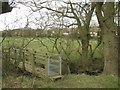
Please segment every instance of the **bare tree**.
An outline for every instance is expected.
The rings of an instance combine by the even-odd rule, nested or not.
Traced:
[[[90,22],[95,6],[95,4],[93,3],[89,4],[83,3],[85,4],[80,3],[76,3],[69,1],[67,2],[63,1],[53,1],[39,2],[35,2],[34,0],[30,3],[33,3],[31,4],[35,6],[30,8],[34,11],[38,11],[42,9],[46,9],[52,12],[56,13],[56,15],[57,15],[64,18],[64,19],[66,18],[70,18],[68,19],[74,20],[75,23],[70,23],[72,24],[67,25],[64,23],[63,22],[63,26],[73,26],[73,25],[77,26],[78,29],[80,33],[80,36],[79,36],[81,40],[82,46],[82,56],[80,64],[82,65],[80,65],[83,69],[83,71],[85,71],[89,68],[87,67],[91,64],[89,63],[90,61],[88,52],[89,42],[89,28]],[[53,4],[54,2],[55,6],[54,8],[52,7],[51,7],[52,2]],[[56,3],[57,3],[59,2],[59,3],[58,7]],[[28,7],[30,7],[29,4]]]
[[[117,29],[115,24],[114,21],[115,10],[114,7],[115,3],[113,2],[105,2],[105,4],[102,3],[104,2],[100,2],[96,3],[96,13],[100,27],[102,31],[102,40],[104,51],[103,50],[104,56],[104,73],[107,74],[116,74],[117,76],[118,72],[118,46],[117,42],[118,43],[117,39],[116,30]]]

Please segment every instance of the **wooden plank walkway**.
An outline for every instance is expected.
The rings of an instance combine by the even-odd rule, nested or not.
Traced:
[[[63,76],[61,75],[57,76],[53,76],[52,75],[51,80],[54,82],[58,80],[63,80]]]

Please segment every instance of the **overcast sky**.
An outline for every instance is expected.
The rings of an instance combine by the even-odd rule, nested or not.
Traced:
[[[23,5],[19,4],[18,6],[17,4],[17,8],[13,8],[12,12],[7,13],[5,14],[1,14],[0,17],[0,30],[12,29],[17,28],[24,28],[26,24],[27,20],[27,16],[29,19],[29,23],[30,21],[29,26],[29,27],[34,28],[39,28],[39,25],[35,25],[34,22],[40,23],[42,26],[43,21],[41,21],[41,18],[39,21],[38,19],[41,17],[39,13],[38,12],[32,13],[31,9]],[[96,17],[93,17],[91,21],[92,25],[98,25]],[[47,21],[45,18],[44,14],[43,14],[42,18],[44,21]],[[45,10],[40,11],[44,13],[45,11]],[[74,1],[80,1],[78,0],[71,0]],[[83,2],[84,0],[79,0]],[[21,1],[23,0],[19,0]],[[37,19],[38,21],[36,21]],[[87,1],[89,0],[86,0]]]

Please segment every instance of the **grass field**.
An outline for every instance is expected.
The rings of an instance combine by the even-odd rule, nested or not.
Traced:
[[[45,38],[37,38],[33,40],[27,45],[26,49],[27,48],[33,50],[33,49],[39,52],[45,53],[49,51],[51,52],[58,53],[55,48],[53,51],[53,48],[55,40],[54,38],[49,38],[51,39]],[[77,41],[78,40],[72,39],[74,40],[70,39],[65,39],[61,38],[63,39],[58,39],[57,42],[57,46],[60,52],[61,48],[61,47],[59,43],[61,43],[62,47],[66,50],[68,54],[71,52],[70,57],[74,60],[80,59],[79,58],[80,56],[78,52],[77,52],[79,48],[79,52],[81,52],[81,43],[79,39],[80,45],[79,44]],[[6,38],[3,43],[2,46],[5,47],[14,46],[12,45],[21,47],[24,39],[24,43],[25,45],[33,38],[26,38],[16,37],[18,38],[14,37],[8,37],[10,38]],[[99,46],[96,50],[94,56],[94,57],[98,58],[102,58],[103,57],[102,52],[102,46]],[[94,50],[95,46],[96,48],[97,42],[96,40],[90,40],[90,43],[92,47],[92,50]],[[41,42],[42,40],[42,44]]]
[[[24,76],[13,73],[14,74],[9,75],[5,77],[3,77],[3,88],[9,88],[7,87],[12,88],[118,88],[118,78],[114,76],[110,75],[106,76],[102,75],[98,76],[80,75],[71,74],[69,75],[65,75],[63,79],[64,80],[59,80],[55,82],[51,81],[50,78],[38,79],[37,77],[36,79],[34,78]]]
[[[2,83],[3,88],[117,88],[118,86],[118,78],[116,76],[110,75],[104,76],[106,75],[92,76],[82,74],[80,75],[74,74],[64,75],[64,76],[63,80],[59,80],[55,82],[52,82],[49,77],[39,78],[34,78],[31,76],[25,76],[19,73],[14,72],[10,71],[8,75],[3,76],[3,85]],[[54,44],[55,39],[53,38],[50,39],[46,38],[41,38],[42,42],[36,38],[37,39],[32,40],[26,48],[33,50],[33,49],[39,52],[45,53],[49,51],[52,51]],[[67,52],[67,53],[71,52],[70,56],[71,60],[76,61],[74,60],[79,60],[80,56],[78,52],[77,51],[79,47],[81,47],[82,46],[78,44],[77,40],[76,40],[58,39],[57,43],[59,44],[57,46],[60,51],[60,47],[59,42],[63,43],[62,44],[62,45]],[[13,38],[6,38],[3,43],[3,47],[16,46],[17,46],[21,47],[24,39],[24,44],[28,44],[26,43],[31,39],[29,38],[15,38],[11,37]],[[100,46],[96,51],[94,55],[94,57],[98,58],[102,58],[103,57],[102,52],[102,47]],[[90,43],[91,44],[93,49],[94,49],[97,44],[97,41],[95,40],[91,40]],[[57,53],[56,49],[52,52]],[[46,48],[47,46],[48,48],[48,49]]]

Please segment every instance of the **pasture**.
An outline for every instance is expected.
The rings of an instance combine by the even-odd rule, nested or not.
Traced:
[[[71,72],[72,73],[66,74],[64,74],[64,78],[62,80],[58,80],[55,82],[51,81],[51,80],[47,75],[41,78],[42,77],[35,77],[30,73],[29,73],[25,75],[21,72],[23,71],[16,70],[16,69],[13,65],[9,65],[9,70],[8,68],[7,73],[4,67],[3,70],[3,88],[43,88],[117,88],[118,86],[118,78],[115,76],[111,75],[105,76],[101,74],[97,76],[93,75],[77,74],[75,73],[75,69],[80,58],[81,48],[80,50],[81,45],[80,40],[70,39],[58,38],[60,39],[50,38],[34,38],[10,37],[6,37],[2,45],[3,48],[13,47],[20,48],[18,47],[23,47],[27,49],[31,52],[35,51],[39,54],[48,53],[46,52],[57,53],[62,52],[62,59],[64,60],[69,57],[69,64]],[[102,45],[100,45],[96,50],[93,56],[98,62],[102,62],[103,55],[102,54]],[[93,39],[91,40],[90,41],[90,46],[91,44],[93,51],[97,44],[97,40]],[[28,58],[30,59],[33,57],[30,54]],[[37,71],[39,74],[40,75],[43,73],[38,71]],[[6,62],[2,63],[4,64],[8,63]],[[41,62],[42,61],[38,61],[37,63]],[[64,67],[63,69],[67,68],[68,67]],[[26,67],[29,69],[30,69],[30,67]],[[45,73],[46,71],[42,72]],[[30,62],[32,62],[31,60]]]
[[[7,47],[15,46],[16,47],[22,47],[24,42],[24,45],[29,44],[24,48],[27,48],[31,50],[35,50],[39,52],[45,53],[47,52],[58,53],[55,47],[56,44],[56,46],[59,50],[59,51],[63,48],[69,53],[71,52],[70,56],[71,56],[73,60],[75,60],[79,59],[80,56],[78,52],[78,49],[80,49],[79,51],[81,54],[81,44],[80,40],[71,39],[67,39],[61,38],[57,39],[57,41],[55,44],[55,38],[34,38],[36,39],[32,38],[28,38],[14,37],[9,37],[5,39],[2,45],[2,46],[6,48]],[[95,52],[94,57],[99,58],[103,58],[102,51],[102,45],[98,47]],[[97,40],[93,40],[95,39],[91,40],[90,39],[90,44],[92,47],[93,50],[95,48],[97,44]],[[61,42],[61,47],[60,45]],[[30,40],[30,44],[29,42]]]

